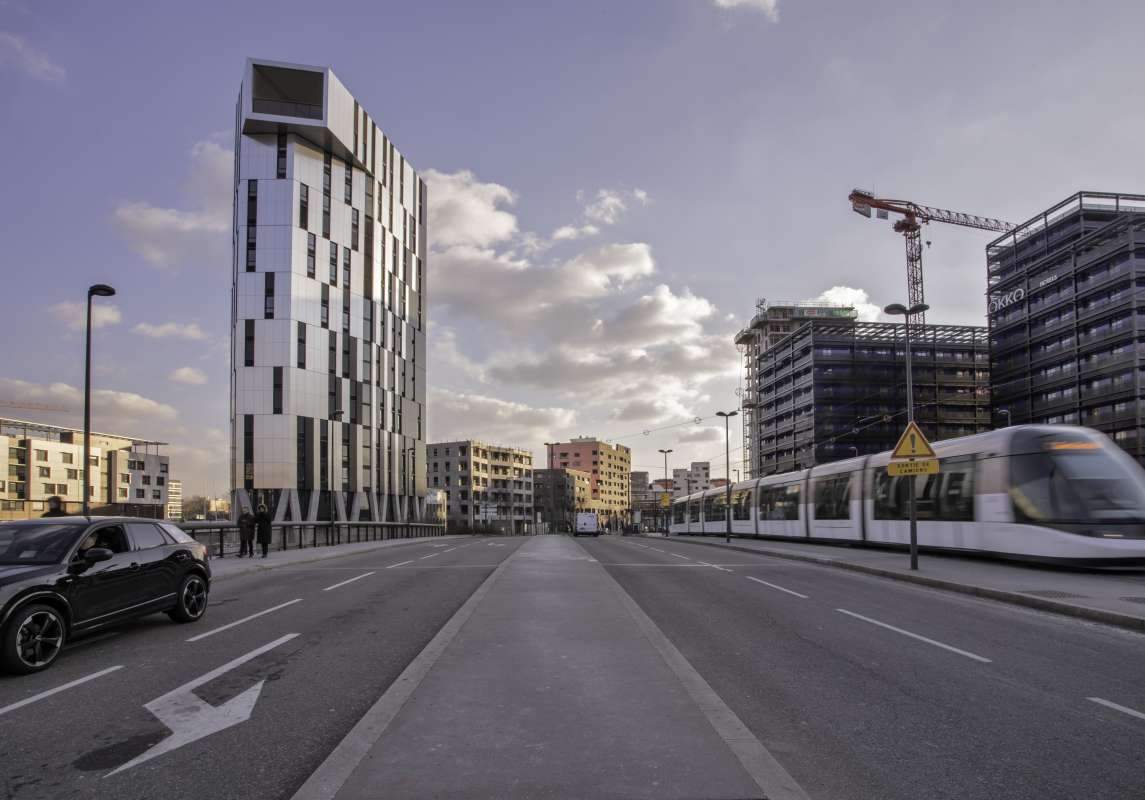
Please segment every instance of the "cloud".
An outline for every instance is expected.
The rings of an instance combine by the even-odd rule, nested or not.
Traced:
[[[870,302],[869,294],[866,290],[844,286],[834,286],[812,299],[812,302],[821,302],[852,306],[857,310],[859,321],[870,322],[879,321],[882,309],[876,304]]]
[[[557,407],[534,407],[518,402],[507,401],[483,395],[454,392],[438,389],[429,389],[430,441],[446,441],[472,438],[518,446],[524,443],[557,438],[560,433],[572,427],[576,419],[576,412],[572,409]]]
[[[469,246],[483,248],[511,239],[517,231],[517,218],[499,206],[515,204],[516,196],[507,188],[499,184],[479,182],[471,171],[465,170],[449,174],[430,169],[423,174],[429,193],[429,211],[431,218],[432,242],[435,247]]]
[[[85,303],[66,301],[51,306],[50,310],[60,321],[65,323],[72,331],[85,331]],[[96,329],[110,325],[117,324],[121,321],[121,314],[117,306],[97,301],[92,303],[92,313],[91,320],[92,328]]]
[[[430,343],[431,370],[440,374],[439,370],[446,372],[451,377],[459,376],[480,382],[485,381],[484,370],[480,365],[463,354],[459,349],[455,332],[449,328],[441,329],[431,322],[428,338]]]
[[[206,334],[197,323],[189,323],[183,324],[172,321],[160,324],[140,323],[133,327],[133,331],[149,338],[181,338],[191,340],[202,340],[207,338]]]
[[[193,210],[161,207],[145,201],[137,201],[120,204],[113,212],[112,219],[132,248],[154,267],[168,268],[180,263],[216,261],[224,257],[232,222],[233,176],[233,152],[208,138],[196,143],[190,151],[191,172],[183,191],[199,207]]]
[[[193,367],[185,366],[176,369],[169,374],[168,379],[173,382],[191,385],[204,385],[207,381],[206,374],[201,370]]]
[[[611,190],[601,189],[597,193],[594,199],[585,205],[584,213],[587,218],[596,222],[611,225],[616,223],[622,214],[627,208],[627,204],[619,192]]]
[[[83,401],[82,390],[60,382],[44,385],[16,379],[0,378],[0,395],[10,401],[23,404],[51,406],[49,413],[67,413],[72,424],[76,424],[74,417],[82,411]],[[177,411],[169,405],[147,398],[135,393],[95,388],[92,393],[93,412],[97,415],[113,419],[120,423],[134,424],[136,420],[170,421],[177,417]],[[92,426],[97,428],[105,423],[101,422]],[[130,429],[127,433],[136,433]]]
[[[599,233],[599,228],[594,225],[588,224],[580,227],[569,225],[562,226],[554,231],[551,238],[555,241],[568,241],[595,235]]]
[[[716,7],[725,9],[734,8],[742,8],[760,11],[764,13],[772,22],[779,22],[779,17],[778,0],[712,0]]]
[[[13,33],[0,31],[0,64],[14,67],[35,79],[50,82],[62,82],[67,75],[63,67],[55,63],[43,52],[30,45],[25,39]]]
[[[716,442],[722,442],[725,437],[725,431],[721,428],[704,426],[682,432],[678,437],[677,441],[682,444],[695,443],[693,444]]]
[[[598,320],[593,329],[594,338],[606,341],[613,346],[621,344],[646,347],[670,341],[689,341],[703,335],[703,321],[716,313],[715,306],[707,300],[696,296],[686,289],[682,295],[676,295],[667,284],[659,284],[652,292],[617,310],[608,321]]]

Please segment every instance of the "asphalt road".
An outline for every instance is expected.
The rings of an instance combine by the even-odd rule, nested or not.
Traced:
[[[953,798],[959,799],[1145,798],[1145,637],[1135,633],[855,573],[668,540],[605,537],[578,541],[606,568],[814,800]]]
[[[464,539],[413,544],[230,578],[214,584],[208,613],[198,624],[176,625],[160,614],[71,646],[51,670],[28,677],[0,677],[0,798],[288,798],[497,565],[517,548],[521,540]],[[153,747],[177,744],[181,734],[201,737],[128,768],[120,769]],[[94,674],[92,680],[12,710],[13,704]],[[225,716],[244,717],[250,718],[233,725]]]

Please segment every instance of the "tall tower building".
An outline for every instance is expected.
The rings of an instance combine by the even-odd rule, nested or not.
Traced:
[[[371,116],[328,68],[248,59],[236,107],[232,310],[231,441],[234,513],[265,504],[276,519],[401,521],[422,518],[425,495],[426,302],[427,200],[425,184]]]

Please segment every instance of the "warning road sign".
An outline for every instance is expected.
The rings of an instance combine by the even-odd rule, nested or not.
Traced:
[[[891,455],[891,459],[936,459],[936,454],[917,424],[912,421],[908,424]]]
[[[904,476],[937,474],[939,470],[939,461],[936,457],[907,461],[891,461],[887,467],[888,476]]]

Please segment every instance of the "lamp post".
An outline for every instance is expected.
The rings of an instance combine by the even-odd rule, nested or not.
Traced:
[[[329,498],[328,507],[330,535],[332,541],[334,534],[335,509],[334,496],[334,450],[333,446],[334,432],[334,423],[342,419],[343,414],[342,410],[334,410],[329,415],[327,444],[328,462],[328,478]]]
[[[734,410],[730,412],[717,411],[716,415],[724,418],[725,422],[725,448],[726,470],[725,475],[727,476],[726,487],[725,519],[726,523],[726,543],[730,544],[732,523],[731,518],[731,504],[732,484],[730,478],[730,418],[738,415],[738,411]]]
[[[1006,425],[1003,427],[1009,427],[1011,424],[1011,411],[1008,409],[998,409],[998,414],[1005,414],[1006,418]]]
[[[852,451],[853,451],[852,457],[853,457],[857,458],[859,454],[857,446],[851,445],[847,447]]]
[[[556,495],[556,478],[553,467],[552,449],[557,443],[544,442],[547,452],[547,461],[549,480],[550,498],[548,520],[550,533],[555,533],[555,521],[557,516]]]
[[[84,400],[83,463],[82,514],[86,517],[90,512],[90,497],[91,493],[90,474],[90,417],[91,395],[91,367],[92,297],[112,297],[117,293],[113,287],[103,284],[94,284],[87,290],[86,313],[85,377]]]
[[[660,449],[657,451],[664,455],[664,476],[665,484],[664,491],[669,492],[669,486],[671,486],[668,479],[668,454],[672,453],[674,449]],[[665,524],[664,531],[666,538],[669,534],[669,519],[668,510],[664,510],[664,516]]]
[[[908,423],[914,423],[913,383],[912,378],[912,357],[910,331],[912,315],[923,313],[930,308],[926,303],[920,303],[908,308],[902,304],[895,303],[885,307],[883,312],[889,315],[900,315],[904,317],[906,356],[906,382]],[[909,476],[908,487],[910,531],[910,570],[918,570],[917,535],[917,519],[914,476]]]

